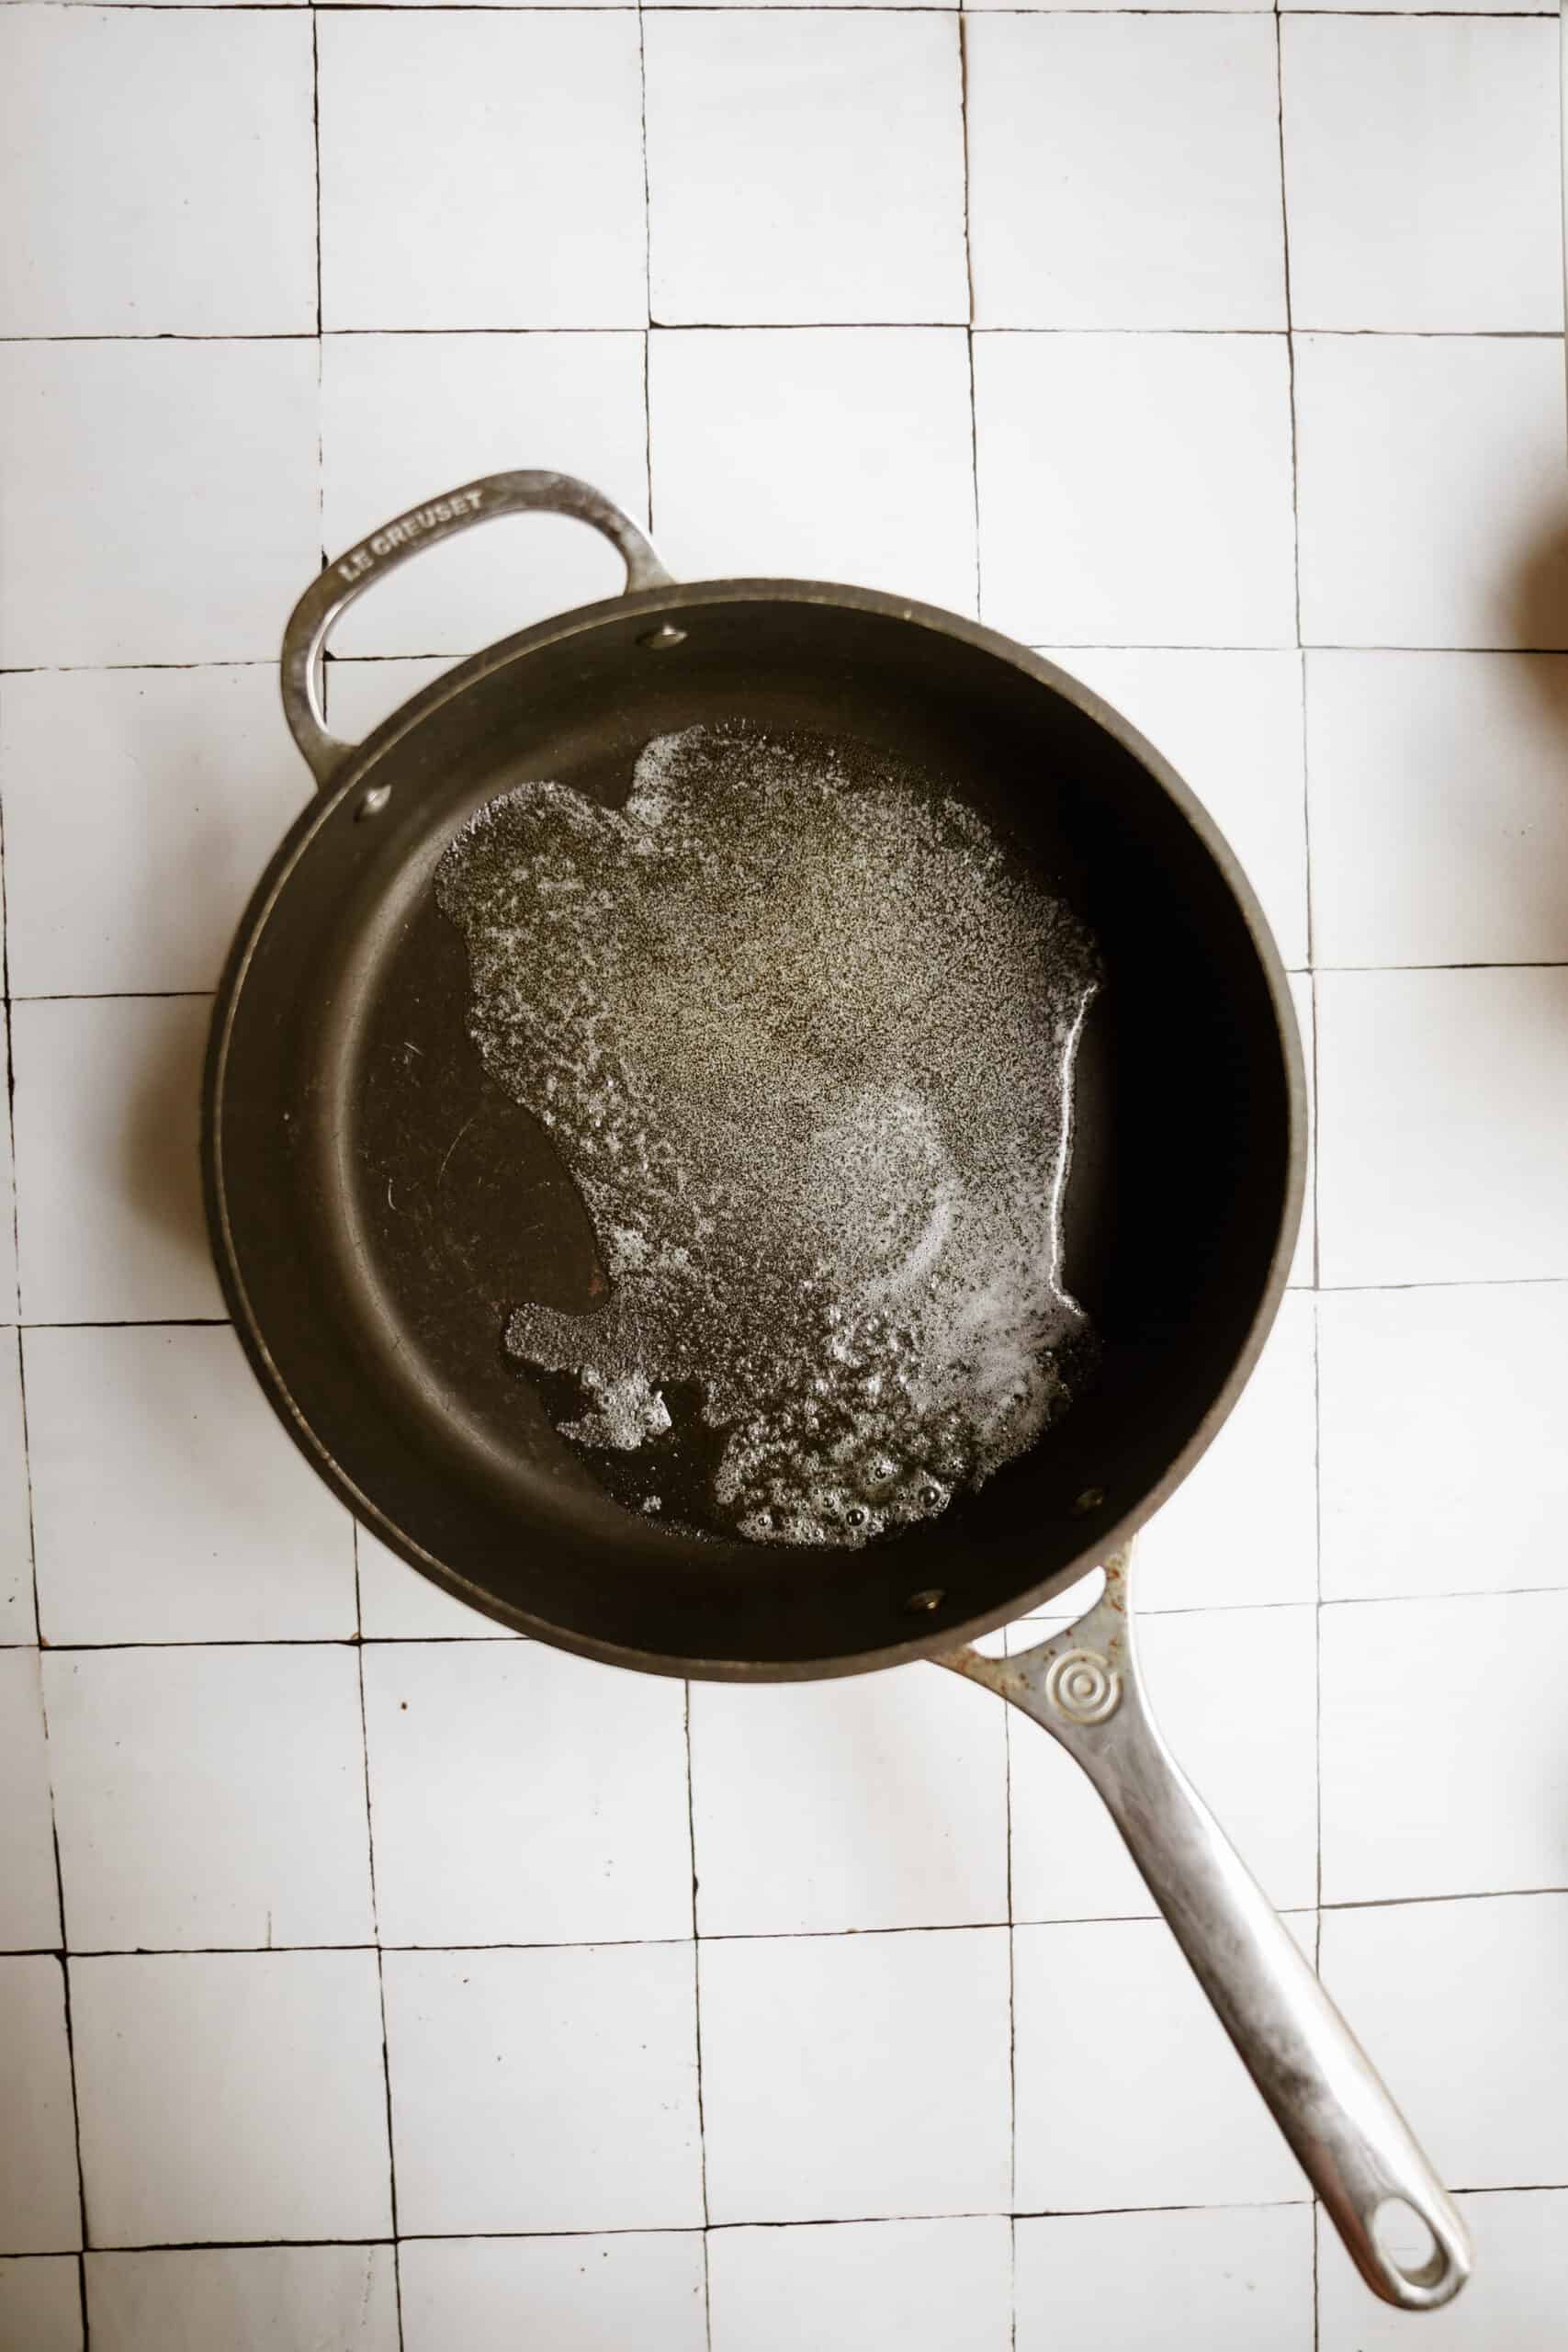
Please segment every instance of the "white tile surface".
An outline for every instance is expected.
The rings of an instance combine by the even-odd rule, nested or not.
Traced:
[[[738,2228],[715,2233],[709,2240],[711,2352],[795,2352],[806,2344],[815,2352],[1010,2352],[1012,2251],[1007,2217],[805,2225],[796,2229]]]
[[[0,1649],[0,1785],[6,1792],[0,1812],[0,1950],[12,1951],[58,1947],[62,1936],[39,1652],[32,1648]]]
[[[692,2228],[703,2220],[693,1951],[690,1943],[385,1955],[385,1991],[400,2229],[412,2234]]]
[[[85,2197],[94,2243],[109,2246],[213,2241],[351,2239],[389,2235],[390,2208],[380,2010],[374,1952],[276,1952],[75,1958],[71,1964],[72,2015]]]
[[[767,9],[653,11],[645,20],[651,316],[662,324],[798,324],[963,322],[969,315],[964,227],[964,150],[957,16],[945,12],[916,16],[871,8],[828,13]]]
[[[1568,951],[1568,799],[1562,782],[1563,743],[1568,735],[1568,660],[1546,653],[1318,651],[1307,656],[1314,951],[1320,967],[1560,961]]]
[[[309,778],[281,724],[276,682],[268,665],[39,673],[7,678],[0,696],[0,789],[5,813],[9,978],[18,997],[201,990],[214,988],[235,926],[262,869],[309,793]]]
[[[360,1630],[365,1640],[517,1639],[510,1629],[452,1596],[410,1566],[361,1526],[356,1531]]]
[[[1568,1585],[1562,1531],[1568,1513],[1568,1465],[1558,1442],[1560,1371],[1568,1351],[1568,1285],[1526,1283],[1330,1294],[1319,1302],[1324,1598],[1355,1600]]]
[[[1037,13],[985,17],[965,28],[970,237],[976,323],[987,327],[1111,329],[1283,329],[1286,317],[1275,28],[1264,16]],[[1163,190],[1159,205],[1148,202],[1151,185]]]
[[[0,2342],[17,2346],[18,2352],[82,2352],[83,2343],[79,2264],[74,2256],[46,2256],[16,2259],[0,2259]]]
[[[1552,2090],[1568,2070],[1568,2018],[1560,1994],[1568,1951],[1568,1894],[1537,1894],[1325,1911],[1322,1923],[1321,1973],[1426,2149],[1440,2178],[1453,2187],[1481,2188],[1556,2183],[1568,2175],[1568,2111]]]
[[[1312,1287],[1317,1279],[1316,1083],[1316,1021],[1314,986],[1310,975],[1292,974],[1291,989],[1303,1058],[1306,1099],[1307,1144],[1302,1214],[1289,1282],[1292,1287]]]
[[[95,2352],[397,2352],[399,2342],[394,2258],[391,2246],[344,2245],[90,2253],[86,2258],[87,2300]]]
[[[0,334],[21,335],[312,334],[316,323],[310,24],[304,15],[231,10],[181,13],[18,5],[0,13],[0,149],[6,156],[7,243],[0,275]],[[116,191],[107,204],[83,200],[93,185]]]
[[[1177,2341],[1213,2352],[1313,2352],[1313,2215],[1307,2206],[1063,2215],[1021,2220],[1017,2225],[1018,2352],[1062,2352],[1065,2346],[1093,2346],[1093,2352],[1145,2352],[1152,2345]]]
[[[1283,960],[1292,969],[1308,961],[1306,803],[1301,655],[1294,650],[1045,649],[1050,657],[1100,694],[1161,751],[1204,805],[1234,849],[1259,899]]]
[[[211,1008],[205,998],[107,999],[17,1002],[12,1019],[18,1244],[23,1314],[31,1322],[216,1317],[224,1312],[204,1228],[197,1150],[200,1076]]]
[[[12,1118],[0,1118],[0,1327],[15,1320],[17,1311],[15,1180]],[[9,1089],[14,1071],[10,1047],[9,1008],[0,1028],[0,1069]],[[9,1391],[9,1347],[0,1345],[0,1357],[6,1368],[0,1371],[0,1396]],[[8,1426],[11,1415],[9,1404],[0,1403],[0,1430]],[[0,1454],[7,1450],[6,1439],[0,1435]],[[0,1570],[0,1589],[4,1585],[4,1573]],[[6,1475],[0,1469],[0,1481]]]
[[[438,1642],[368,1647],[363,1665],[379,1928],[388,1944],[572,1943],[682,1938],[692,1933],[691,1866],[683,1690],[673,1679],[632,1674],[558,1653],[538,1643]]]
[[[1017,2211],[1067,2212],[1143,2206],[1293,2202],[1306,2198],[1306,2184],[1161,1919],[1023,1927],[1014,1929],[1014,2054],[1017,2114],[1015,2201]],[[1290,1921],[1310,1954],[1312,1917]],[[1082,2031],[1084,2019],[1114,2019],[1114,2031]]]
[[[405,509],[491,471],[538,467],[584,477],[642,525],[648,517],[643,336],[623,332],[592,336],[575,334],[357,334],[327,339],[322,358],[323,537],[332,550],[347,548]],[[480,528],[421,553],[353,607],[333,636],[340,654],[465,655],[552,614],[620,592],[625,570],[614,548],[579,522],[537,514]]]
[[[1568,506],[1562,477],[1562,351],[1554,340],[1384,335],[1352,337],[1302,334],[1294,339],[1302,629],[1306,645],[1553,649],[1568,644],[1568,577],[1559,553]]]
[[[321,217],[323,322],[328,329],[495,329],[639,326],[646,322],[646,243],[637,17],[626,8],[465,11],[413,8],[324,17],[317,25],[321,164]]]
[[[1485,2192],[1461,2196],[1456,2201],[1473,2241],[1476,2268],[1458,2301],[1436,2312],[1423,2315],[1421,2342],[1438,2352],[1558,2352],[1568,2300],[1568,2191],[1544,2189],[1516,2197]],[[1320,2352],[1408,2352],[1411,2322],[1404,2315],[1372,2301],[1329,2229],[1319,2225]]]
[[[163,1951],[370,1943],[374,1939],[357,1661],[350,1645],[293,1645],[143,1647],[47,1656],[45,1666],[51,1760],[70,1944],[76,1951]]]
[[[426,685],[456,665],[452,657],[442,656],[423,659],[363,657],[330,661],[325,664],[324,706],[332,730],[350,741],[360,742],[378,726]]]
[[[1254,1371],[1231,1416],[1194,1470],[1156,1515],[1138,1541],[1135,1591],[1140,1612],[1315,1600],[1317,1596],[1315,1371],[1314,1331],[1315,1302],[1309,1296],[1287,1293]]]
[[[1568,973],[1560,968],[1322,973],[1316,982],[1319,1047],[1318,1191],[1321,1280],[1328,1286],[1555,1277],[1568,1274],[1568,1237],[1561,1172],[1568,1145],[1568,1100],[1558,1081],[1561,1035],[1568,1014]]]
[[[699,1949],[707,2201],[712,2221],[840,2220],[1006,2211],[1009,2163],[1007,1930],[987,1928],[943,1932],[705,1942]]]
[[[988,334],[976,337],[975,355],[983,618],[1034,644],[1279,646],[1295,643],[1290,388],[1284,339],[1247,335]]]
[[[950,1675],[917,1668],[826,1681],[756,1688],[699,1682],[691,1690],[691,1740],[699,1928],[704,1935],[745,1935],[988,1923],[1007,1918],[1005,1742],[1001,1710]]]
[[[968,347],[958,329],[825,329],[819,330],[655,333],[649,340],[649,401],[656,543],[678,577],[789,576],[849,581],[972,613],[976,592]]]
[[[29,1495],[24,1440],[18,1335],[0,1332],[0,1644],[33,1643],[38,1631],[34,1593]]]
[[[0,2245],[15,2254],[70,2251],[82,2244],[80,2197],[73,2126],[71,2058],[66,2037],[63,1977],[60,1962],[51,1955],[0,1957],[0,2108],[8,2122],[0,2139]]]
[[[1142,1620],[1136,1634],[1140,1665],[1153,1712],[1174,1752],[1274,1904],[1307,1907],[1317,1900],[1317,1676],[1315,1609],[1205,1611]],[[1072,1760],[1020,1716],[1010,1720],[1012,1917],[1021,1922],[1149,1917],[1156,1907],[1097,1795]]]
[[[1281,24],[1281,66],[1292,318],[1298,328],[1421,332],[1562,331],[1562,300],[1556,35],[1551,22],[1389,16],[1298,17]]]
[[[230,1329],[32,1331],[27,1337],[29,1436],[43,1634],[50,1642],[186,1642],[347,1639],[355,1631],[351,1527],[346,1515],[297,1454],[264,1401]]]
[[[1328,1903],[1521,1890],[1568,1884],[1568,1819],[1563,1818],[1561,1661],[1568,1642],[1568,1593],[1533,1592],[1339,1606],[1324,1610],[1321,1634],[1323,1899]],[[1506,1693],[1501,1703],[1477,1709],[1478,1693]]]
[[[0,345],[0,440],[28,451],[28,464],[9,468],[0,512],[0,661],[8,666],[274,660],[288,611],[319,568],[316,351],[304,340],[12,343]]]
[[[639,2352],[705,2352],[704,2256],[700,2233],[626,2233],[606,2236],[406,2241],[399,2252],[404,2352],[446,2352],[459,2343],[465,2352],[513,2352],[531,2342],[550,2352],[605,2352],[610,2346],[636,2346]]]

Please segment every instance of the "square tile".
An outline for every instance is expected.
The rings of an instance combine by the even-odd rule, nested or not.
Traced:
[[[281,724],[276,682],[269,664],[256,666],[40,673],[6,678],[0,692],[0,785],[6,822],[6,945],[12,992],[21,997],[207,990],[215,987],[239,917],[279,840],[309,795],[310,780]]]
[[[79,2260],[73,2256],[48,2256],[18,2259],[0,2259],[0,2343],[16,2346],[17,2352],[84,2352]]]
[[[1562,331],[1562,294],[1556,34],[1549,21],[1393,17],[1297,17],[1281,24],[1283,145],[1290,234],[1292,318],[1299,328],[1421,332]]]
[[[69,1939],[73,1951],[175,1950],[370,1943],[374,1938],[357,1664],[349,1645],[134,1647],[50,1656],[44,1660],[51,1757]]]
[[[326,339],[322,365],[323,537],[330,548],[346,548],[411,505],[487,472],[537,466],[586,478],[642,525],[647,518],[647,435],[642,334],[351,335]],[[570,518],[537,515],[506,519],[425,550],[350,608],[334,637],[339,654],[466,655],[555,613],[617,594],[624,586],[624,565],[598,533]]]
[[[106,2245],[386,2237],[391,2229],[380,2006],[375,1953],[298,1951],[73,1959],[71,1965],[72,2013],[85,2197],[94,2242]]]
[[[976,597],[973,439],[966,338],[957,329],[865,329],[654,333],[649,345],[649,412],[657,544],[679,577],[788,576],[848,581],[973,614]]]
[[[0,1330],[0,1644],[33,1644],[38,1633],[32,1563],[31,1509],[24,1438],[18,1334]]]
[[[507,1627],[450,1594],[408,1565],[361,1525],[355,1531],[360,1631],[366,1642],[467,1638],[513,1640],[520,1638]]]
[[[956,14],[856,9],[830,13],[767,9],[655,11],[645,17],[651,318],[661,325],[939,323],[968,320],[962,77]]]
[[[263,1397],[229,1328],[31,1330],[27,1336],[29,1434],[43,1632],[51,1643],[206,1642],[349,1639],[355,1632],[352,1540],[348,1516],[290,1444]]]
[[[1568,2174],[1568,2110],[1558,2092],[1568,2073],[1568,2012],[1561,1995],[1568,1952],[1568,1895],[1556,1894],[1326,1910],[1322,1918],[1321,1973],[1446,2184],[1476,2188],[1558,2182]]]
[[[976,335],[975,359],[983,617],[1032,644],[1283,647],[1296,642],[1290,382],[1285,340],[1266,335]]]
[[[1195,793],[1234,849],[1262,905],[1283,961],[1292,969],[1307,965],[1307,854],[1302,662],[1296,650],[1046,650],[1066,670],[1098,692],[1156,745]]]
[[[322,303],[328,330],[642,326],[647,317],[646,235],[637,19],[628,9],[508,9],[491,13],[410,8],[322,16],[318,24]]]
[[[690,1691],[692,1782],[699,1931],[706,1937],[996,1923],[1008,1917],[1006,1747],[1001,1710],[950,1675],[920,1668],[811,1682],[749,1687],[699,1682]]]
[[[1558,961],[1568,944],[1568,922],[1561,877],[1568,864],[1568,797],[1562,787],[1562,745],[1568,734],[1568,659],[1557,655],[1451,651],[1321,651],[1307,656],[1314,954],[1320,967]]]
[[[70,2052],[65,2024],[64,1981],[61,1962],[51,1954],[0,1958],[0,2109],[7,2117],[7,2129],[0,2138],[0,2245],[14,2254],[73,2251],[83,2243]]]
[[[1560,1174],[1568,1150],[1568,1101],[1559,1081],[1558,1041],[1568,1015],[1568,970],[1495,968],[1318,974],[1316,983],[1320,1066],[1318,1157],[1320,1278],[1327,1287],[1568,1276],[1568,1204]]]
[[[307,335],[316,329],[311,30],[306,16],[237,9],[166,13],[21,5],[0,13],[0,146],[6,157],[9,251],[0,295],[0,335]]]
[[[1229,1419],[1190,1475],[1139,1536],[1134,1596],[1141,1615],[1166,1611],[1313,1601],[1318,1597],[1314,1303],[1309,1295],[1287,1293],[1255,1369]]]
[[[1006,2211],[1010,2162],[1009,1973],[1005,1928],[704,1942],[700,1949],[705,2142],[709,2212],[713,2222],[836,2220]]]
[[[28,451],[28,466],[10,469],[0,510],[0,661],[9,667],[275,661],[288,612],[319,569],[316,349],[306,339],[18,342],[0,345],[0,440]]]
[[[1038,13],[985,17],[964,28],[970,242],[977,325],[1015,328],[1281,330],[1287,323],[1274,24],[1266,17]]]
[[[94,2253],[85,2257],[87,2297],[95,2352],[303,2352],[317,2346],[333,2352],[398,2352],[397,2286],[391,2245],[319,2245]]]
[[[1560,553],[1568,510],[1562,478],[1562,354],[1556,339],[1297,335],[1295,344],[1302,635],[1306,645],[1554,649],[1568,645],[1568,571]]]
[[[438,1946],[603,1942],[689,1937],[692,1930],[692,1871],[682,1686],[677,1681],[590,1663],[535,1643],[444,1642],[367,1647],[363,1662],[379,1929],[387,1944]]]
[[[1016,2228],[1018,2352],[1064,2352],[1066,2346],[1092,2346],[1095,2352],[1146,2352],[1149,2346],[1176,2340],[1213,2352],[1314,2352],[1313,2214],[1304,2206],[1076,2214],[1019,2220]],[[1178,2312],[1178,2338],[1169,2331]]]
[[[1317,1277],[1316,1083],[1316,1023],[1314,985],[1310,975],[1292,973],[1289,977],[1303,1057],[1306,1098],[1306,1156],[1302,1214],[1289,1282],[1291,1287],[1314,1287]]]
[[[1568,1461],[1561,1445],[1560,1369],[1568,1357],[1568,1285],[1524,1283],[1325,1294],[1320,1303],[1323,1593],[1330,1600],[1568,1586],[1561,1533],[1568,1517]]]
[[[693,1946],[683,1943],[385,1955],[385,1991],[400,2229],[414,2235],[700,2227],[703,2210]]]
[[[1010,2352],[1012,2253],[1010,2222],[1002,2217],[727,2229],[708,2240],[712,2352]]]
[[[16,1321],[18,1313],[16,1241],[16,1198],[13,1135],[14,1110],[8,1103],[6,1115],[0,1116],[0,1329]],[[10,1350],[8,1341],[0,1341],[0,1458],[9,1452],[8,1431],[13,1416],[8,1397],[10,1387]],[[10,1092],[14,1075],[10,1039],[9,1007],[0,1011],[0,1077]],[[4,1569],[0,1567],[0,1592],[3,1596],[6,1579]],[[5,1487],[6,1471],[0,1466],[0,1488]],[[5,1506],[0,1503],[0,1520],[6,1517]]]
[[[604,2352],[609,2346],[636,2346],[638,2352],[705,2352],[704,2253],[701,2233],[694,2231],[513,2239],[404,2240],[399,2248],[403,2345],[409,2352],[517,2352],[530,2341],[546,2352]]]
[[[1557,1679],[1522,1663],[1559,1658],[1568,1642],[1568,1592],[1520,1593],[1340,1605],[1324,1610],[1321,1628],[1323,1900],[1337,1903],[1529,1890],[1568,1883],[1568,1823],[1563,1814],[1562,1711]],[[1508,1701],[1476,1719],[1476,1693],[1505,1690]]]
[[[0,1649],[0,1784],[6,1791],[6,1804],[0,1810],[0,1950],[57,1949],[61,1941],[60,1905],[55,1863],[49,1761],[46,1744],[39,1651],[31,1648]]]
[[[1290,2203],[1308,2199],[1306,2182],[1162,1919],[1021,1927],[1013,1931],[1017,2123],[1015,2202],[1020,2211],[1070,2212],[1131,2207]],[[1313,1914],[1286,1922],[1311,1955]],[[1114,2018],[1114,2032],[1082,2031],[1084,2020]]]
[[[1476,2259],[1473,2276],[1455,2302],[1423,2317],[1422,2342],[1435,2352],[1558,2352],[1562,2340],[1562,2313],[1568,2306],[1568,2190],[1462,2194],[1455,2200],[1473,2240]],[[1410,2336],[1404,2316],[1371,2298],[1330,2227],[1319,2228],[1319,2341],[1323,2352],[1406,2352]]]
[[[12,1006],[13,1113],[17,1140],[17,1222],[25,1317],[38,1322],[213,1317],[224,1312],[201,1213],[198,1149],[199,1091],[211,1006],[204,997],[22,1001]]]
[[[1204,1611],[1141,1620],[1137,1632],[1138,1658],[1152,1709],[1174,1752],[1275,1905],[1307,1907],[1317,1900],[1317,1632],[1315,1609]],[[1069,1758],[1021,1717],[1010,1718],[1013,1918],[1021,1921],[1151,1917],[1156,1908],[1094,1790]]]

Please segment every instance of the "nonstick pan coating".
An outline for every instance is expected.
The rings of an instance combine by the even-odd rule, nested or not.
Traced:
[[[864,591],[794,582],[735,582],[644,591],[533,628],[436,682],[347,760],[292,831],[254,897],[224,978],[215,1019],[204,1125],[208,1190],[218,1261],[243,1341],[291,1433],[354,1510],[403,1556],[501,1621],[593,1656],[679,1674],[773,1679],[850,1671],[936,1652],[1042,1600],[1107,1553],[1180,1478],[1229,1409],[1279,1299],[1299,1210],[1303,1134],[1301,1064],[1284,978],[1250,892],[1210,823],[1160,758],[1084,688],[976,625]],[[461,938],[434,907],[430,876],[444,847],[476,808],[524,778],[552,777],[605,803],[626,796],[637,753],[656,734],[734,718],[852,740],[899,758],[978,807],[1094,926],[1109,975],[1082,1041],[1066,1223],[1066,1275],[1104,1342],[1096,1383],[1033,1450],[931,1525],[853,1553],[698,1540],[659,1530],[613,1504],[501,1352],[506,1306],[524,1297],[589,1310],[604,1283],[588,1218],[543,1129],[486,1077],[467,1034],[468,971]]]

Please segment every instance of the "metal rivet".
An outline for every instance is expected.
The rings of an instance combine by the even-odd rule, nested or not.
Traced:
[[[1083,1489],[1071,1507],[1074,1515],[1083,1516],[1100,1509],[1107,1499],[1106,1490],[1103,1487],[1092,1486]]]
[[[389,805],[391,796],[391,786],[383,785],[369,789],[362,797],[355,809],[355,820],[358,822],[378,814]]]
[[[639,645],[651,650],[667,650],[679,646],[686,640],[687,632],[670,624],[666,624],[637,639]]]
[[[915,1593],[909,1597],[905,1605],[907,1611],[913,1613],[935,1611],[946,1598],[944,1589],[929,1589]]]

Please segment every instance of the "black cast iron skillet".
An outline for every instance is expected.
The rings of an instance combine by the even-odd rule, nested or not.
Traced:
[[[1283,972],[1247,883],[1205,813],[1158,754],[1097,697],[1051,665],[974,622],[867,590],[785,581],[672,583],[639,532],[593,490],[558,475],[521,472],[482,480],[402,516],[327,569],[300,600],[285,636],[282,689],[289,725],[321,788],[274,857],[243,920],[218,994],[207,1077],[203,1153],[214,1253],[238,1331],[265,1389],[305,1454],[366,1525],[447,1590],[525,1633],[626,1668],[742,1680],[820,1677],[931,1657],[992,1685],[1062,1738],[1100,1788],[1145,1877],[1371,2285],[1408,2308],[1446,2301],[1468,2267],[1461,2224],[1315,1980],[1162,1747],[1136,1685],[1122,1569],[1131,1534],[1190,1468],[1233,1406],[1279,1303],[1299,1216],[1304,1142],[1301,1056]],[[966,797],[1089,920],[1110,975],[1083,1034],[1065,1218],[1066,1285],[1087,1306],[1104,1346],[1096,1384],[1036,1448],[936,1523],[856,1552],[682,1538],[619,1506],[553,1427],[547,1404],[503,1359],[507,1306],[525,1299],[589,1313],[605,1294],[593,1230],[547,1132],[486,1076],[467,1034],[468,966],[462,939],[434,905],[432,871],[457,829],[509,785],[546,775],[605,803],[625,797],[638,752],[657,734],[737,718],[869,744]],[[360,589],[423,547],[477,522],[527,509],[576,515],[607,535],[626,560],[628,594],[531,628],[446,673],[354,748],[325,732],[317,669],[330,627]],[[1069,1634],[1002,1662],[963,1646],[1108,1563],[1106,1595]],[[1435,2240],[1428,2261],[1405,2269],[1376,2243],[1371,2219],[1389,2198],[1416,2205]]]

